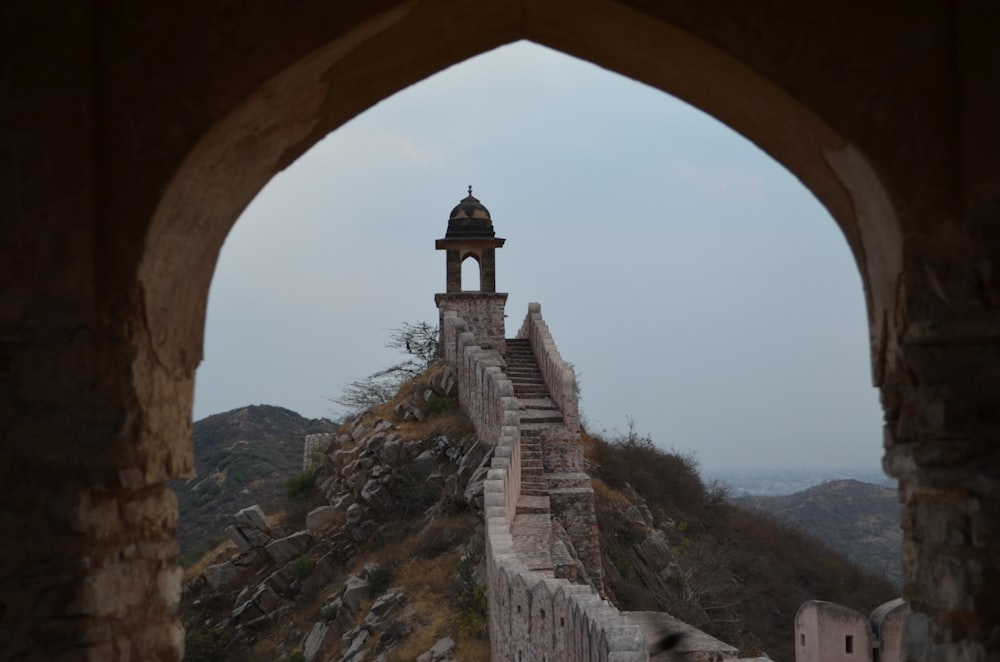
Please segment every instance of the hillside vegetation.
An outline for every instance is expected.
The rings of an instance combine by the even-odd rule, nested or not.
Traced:
[[[258,503],[268,510],[281,500],[285,491],[285,481],[291,474],[302,470],[303,435],[319,432],[334,432],[337,426],[325,419],[311,420],[287,409],[266,405],[253,405],[214,415],[193,423],[196,477],[186,480],[171,481],[171,485],[177,494],[180,513],[178,532],[182,565],[187,565],[223,539],[223,530],[235,512],[248,505]]]
[[[693,457],[662,451],[650,439],[630,432],[607,439],[585,434],[585,449],[594,485],[608,596],[624,611],[663,610],[740,649],[742,656],[766,654],[778,662],[793,662],[793,620],[798,607],[808,599],[822,599],[846,605],[864,613],[899,595],[897,588],[881,577],[865,570],[814,537],[760,512],[749,512],[730,503],[724,487],[703,485]]]
[[[804,531],[819,538],[859,564],[887,578],[898,586],[902,585],[901,551],[902,535],[900,524],[903,507],[895,490],[854,480],[835,480],[786,496],[751,496],[734,500],[735,504],[745,508],[764,512],[798,527]]]

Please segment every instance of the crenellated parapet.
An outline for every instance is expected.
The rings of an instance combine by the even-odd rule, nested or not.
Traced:
[[[497,351],[480,347],[465,321],[453,310],[442,314],[442,358],[457,374],[460,403],[481,439],[494,443],[494,454],[484,485],[487,574],[492,659],[543,660],[550,662],[585,660],[629,662],[648,661],[647,645],[642,630],[606,600],[590,584],[576,584],[547,572],[531,570],[519,557],[512,528],[521,491],[521,415],[512,384],[503,371],[504,361]],[[559,358],[535,304],[534,333],[545,348],[544,337],[552,344],[548,356]]]

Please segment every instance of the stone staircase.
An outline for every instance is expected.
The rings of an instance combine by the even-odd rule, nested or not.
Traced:
[[[558,407],[550,397],[529,340],[525,339],[506,339],[506,373],[513,385],[520,412],[521,487],[512,532],[518,556],[531,570],[554,571],[561,561],[558,551],[564,546],[553,538],[549,488],[545,472],[541,437],[544,430],[563,426],[563,419]]]

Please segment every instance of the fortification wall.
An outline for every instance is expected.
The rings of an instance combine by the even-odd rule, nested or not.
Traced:
[[[315,433],[304,436],[303,459],[303,472],[308,471],[315,467],[321,460],[326,449],[332,442],[335,436],[335,433]]]
[[[572,432],[578,432],[580,427],[579,411],[575,372],[570,364],[562,358],[545,322],[541,316],[540,304],[530,302],[528,312],[516,337],[529,339],[551,397],[561,410],[566,428]]]
[[[520,492],[519,414],[511,383],[500,369],[497,352],[479,347],[464,321],[452,310],[442,316],[443,357],[458,373],[460,402],[481,438],[495,444],[495,452],[484,486],[486,529],[487,577],[492,659],[549,662],[588,660],[603,662],[635,662],[648,660],[647,645],[640,629],[587,585],[572,584],[567,579],[556,579],[548,574],[531,571],[517,559],[510,526],[516,511],[517,499]],[[526,323],[543,343],[548,331],[537,324]],[[575,413],[575,381],[573,377],[572,404]],[[553,343],[548,356],[559,358]]]

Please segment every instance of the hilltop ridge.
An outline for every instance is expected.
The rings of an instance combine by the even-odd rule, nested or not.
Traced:
[[[303,439],[305,434],[336,431],[336,425],[327,419],[308,419],[286,408],[261,404],[242,407],[210,416],[195,422],[193,426],[196,478],[170,482],[177,495],[181,514],[178,529],[182,563],[188,563],[202,554],[207,548],[223,539],[223,529],[234,512],[245,506],[256,502],[269,507],[283,496],[285,481],[288,475],[301,470]]]
[[[745,496],[734,500],[734,504],[744,508],[764,512],[814,535],[855,562],[885,577],[901,588],[903,579],[901,561],[902,533],[900,523],[903,509],[895,489],[850,479],[842,479],[827,482],[789,495],[777,496]]]
[[[183,592],[190,651],[211,651],[205,660],[338,659],[373,660],[410,659],[449,638],[459,648],[458,659],[485,659],[485,601],[482,555],[482,482],[491,452],[475,439],[452,394],[430,396],[426,377],[406,385],[394,402],[346,422],[325,452],[305,502],[281,501],[272,524],[236,512],[255,503],[246,500],[226,518],[259,542],[246,551],[225,546],[196,571]],[[693,459],[661,451],[646,438],[625,434],[608,439],[584,434],[585,466],[594,483],[606,596],[625,611],[665,610],[738,648],[743,655],[766,654],[778,662],[793,661],[792,619],[801,602],[814,598],[836,601],[865,612],[895,595],[894,587],[871,576],[816,540],[759,513],[746,513],[730,504],[724,491],[704,487]],[[232,436],[224,429],[273,431],[272,422],[304,422],[288,411],[247,408],[229,417],[214,417],[209,427],[220,440]],[[301,472],[301,440],[286,464]],[[441,619],[443,604],[459,604],[458,612]],[[206,460],[208,475],[223,470]]]

